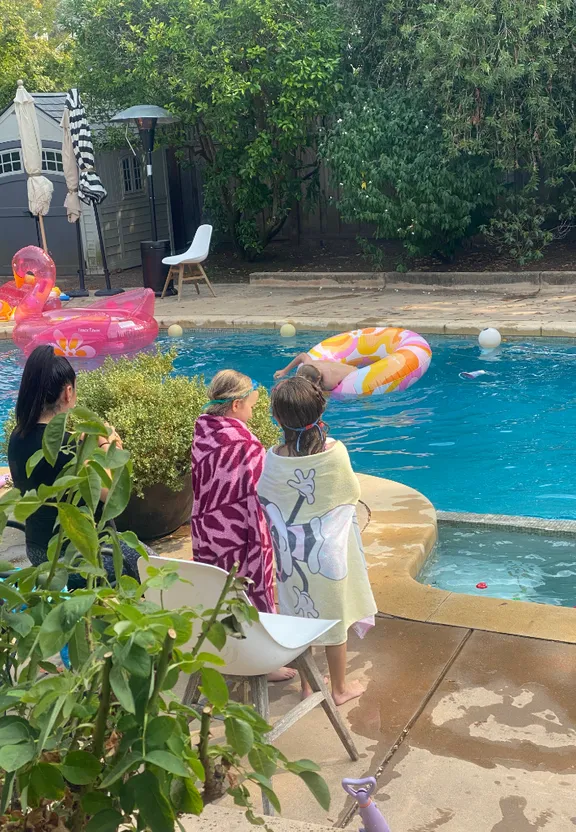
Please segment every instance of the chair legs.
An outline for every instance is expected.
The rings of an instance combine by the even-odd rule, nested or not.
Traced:
[[[173,269],[172,265],[169,269],[168,273],[163,289],[161,296],[162,300],[165,296],[168,286],[170,282],[173,277]]]
[[[351,735],[343,720],[337,707],[312,656],[311,647],[293,663],[307,680],[313,692],[319,692],[323,694],[321,705],[350,757],[354,762],[360,758]]]
[[[313,691],[311,695],[302,701],[276,722],[267,737],[268,742],[274,742],[278,737],[315,707],[321,705],[351,759],[356,762],[360,757],[351,735],[342,718],[323,679],[322,675],[313,657],[311,648],[308,648],[293,664],[308,682]],[[267,675],[242,678],[243,699],[245,703],[250,702],[265,721],[269,723],[270,713]],[[191,705],[197,704],[199,697],[199,674],[194,674],[189,678],[182,704]],[[271,816],[274,811],[267,796],[262,792],[263,814]]]

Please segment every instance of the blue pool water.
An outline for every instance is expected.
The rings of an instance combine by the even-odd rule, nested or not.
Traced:
[[[421,583],[455,592],[566,606],[576,606],[576,536],[566,535],[537,534],[515,530],[482,528],[478,526],[440,524],[439,539],[434,552],[428,560],[418,578]],[[486,588],[477,588],[478,583],[486,583]]]
[[[352,402],[330,402],[326,415],[332,434],[347,443],[355,470],[396,479],[423,492],[438,509],[576,519],[576,343],[559,341],[505,342],[497,355],[482,358],[475,339],[432,337],[433,359],[428,374],[407,392]],[[199,331],[171,342],[166,336],[159,339],[162,345],[172,344],[178,348],[177,372],[185,374],[203,373],[208,378],[224,367],[234,367],[271,387],[275,370],[286,364],[295,353],[308,348],[327,334],[303,333],[292,339],[282,339],[275,331]],[[13,406],[22,368],[20,352],[8,346],[0,348],[0,418]],[[482,369],[490,373],[475,380],[460,379],[459,372]]]

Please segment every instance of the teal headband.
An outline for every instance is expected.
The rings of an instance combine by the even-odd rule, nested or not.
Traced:
[[[250,395],[254,391],[259,389],[260,386],[258,382],[252,379],[251,380],[252,388],[244,394],[240,396],[233,396],[228,398],[220,399],[214,399],[208,402],[203,408],[203,410],[213,405],[230,404],[234,401],[243,399]]]

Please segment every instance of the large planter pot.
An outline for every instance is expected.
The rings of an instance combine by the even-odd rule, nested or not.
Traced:
[[[160,483],[145,489],[143,499],[133,494],[124,512],[116,520],[116,524],[119,531],[132,531],[143,541],[148,541],[164,537],[172,533],[185,523],[189,522],[192,508],[193,498],[191,478],[189,476],[185,478],[182,490],[178,492],[174,492],[165,485]]]

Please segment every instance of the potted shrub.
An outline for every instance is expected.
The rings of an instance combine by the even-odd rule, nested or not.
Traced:
[[[142,352],[130,358],[107,358],[100,368],[78,374],[78,402],[92,410],[116,428],[132,460],[133,491],[129,503],[117,522],[119,530],[131,529],[143,540],[152,540],[170,534],[189,520],[192,506],[192,491],[190,471],[191,447],[195,422],[208,400],[207,389],[202,376],[190,378],[173,374],[176,351],[158,352]],[[267,391],[262,387],[251,428],[267,448],[278,440],[279,433],[271,418]],[[6,440],[13,426],[12,417],[4,426]]]
[[[253,822],[264,823],[254,816],[246,781],[257,783],[278,810],[270,778],[278,768],[297,774],[327,809],[330,795],[314,764],[308,761],[289,762],[265,737],[270,728],[252,707],[230,702],[225,681],[217,669],[222,660],[209,646],[221,647],[228,636],[240,637],[256,612],[238,596],[243,583],[232,574],[215,608],[202,613],[188,608],[168,611],[142,599],[147,583],[159,589],[178,579],[174,571],[149,569],[149,579],[143,586],[125,575],[112,587],[102,566],[101,545],[110,545],[120,561],[119,538],[140,549],[141,545],[132,532],[120,533],[106,524],[124,512],[131,493],[131,465],[127,453],[112,446],[106,454],[97,447],[97,437],[109,432],[103,421],[83,407],[72,412],[69,462],[53,485],[22,495],[14,488],[0,499],[0,529],[4,528],[9,513],[22,522],[38,507],[49,504],[57,509],[59,525],[51,543],[48,563],[16,571],[0,584],[0,828],[5,832],[114,832],[119,829],[143,832],[174,832],[181,814],[201,814],[204,804],[229,792]],[[205,704],[201,710],[185,706],[171,693],[181,673],[199,672]],[[28,462],[32,467],[43,457],[53,465],[61,447],[68,415],[55,416],[45,432],[43,450]],[[86,587],[69,594],[64,588],[70,573],[85,577]],[[71,667],[59,669],[52,658],[67,644]],[[216,745],[208,742],[215,718],[224,722],[223,736]],[[201,619],[200,634],[191,650],[182,647],[189,643],[194,619]],[[102,486],[110,490],[100,518],[94,514]]]

